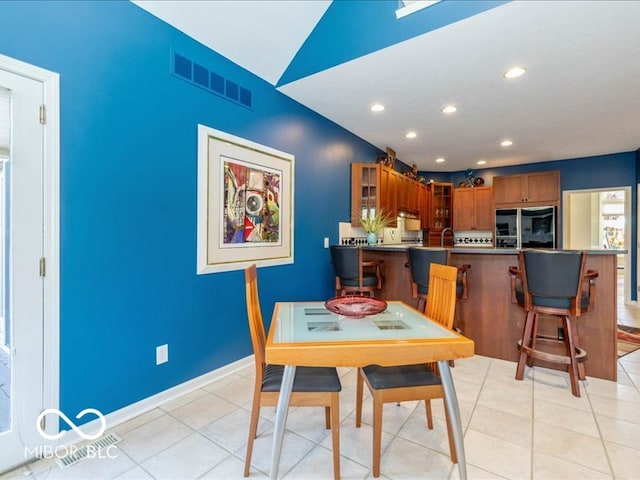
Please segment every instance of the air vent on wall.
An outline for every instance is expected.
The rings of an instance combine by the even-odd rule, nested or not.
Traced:
[[[170,73],[175,76],[207,91],[223,97],[234,102],[250,108],[252,107],[252,92],[236,83],[179,54],[172,51],[171,58]]]

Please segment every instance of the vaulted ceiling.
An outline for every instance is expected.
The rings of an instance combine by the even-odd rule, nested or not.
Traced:
[[[467,1],[445,0],[399,19],[395,12],[402,4],[396,0],[298,1],[161,1],[133,2],[275,86],[280,91],[385,151],[387,146],[397,151],[397,158],[424,171],[458,171],[631,151],[640,147],[640,1]],[[516,65],[526,68],[525,74],[515,79],[504,79],[503,72]],[[445,114],[441,109],[449,104],[457,107],[457,113]],[[383,112],[370,112],[374,102],[386,106]],[[514,143],[508,147],[500,144],[507,139]],[[411,130],[416,138],[404,137]]]

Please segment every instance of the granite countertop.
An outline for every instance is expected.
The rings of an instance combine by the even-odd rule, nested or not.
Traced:
[[[459,247],[450,248],[452,254],[461,253],[467,254],[512,255],[517,255],[520,251],[517,249],[482,247],[473,247],[469,248]],[[387,245],[365,246],[361,247],[365,250],[388,252],[403,251],[410,247],[423,246],[415,244],[395,244],[391,245]],[[624,254],[628,253],[628,250],[624,249],[600,249],[596,250],[587,250],[588,255],[611,255]]]

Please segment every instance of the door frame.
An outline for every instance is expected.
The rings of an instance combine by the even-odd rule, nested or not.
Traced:
[[[632,201],[633,189],[629,184],[624,186],[569,190],[563,191],[563,206],[562,213],[563,217],[562,221],[563,229],[562,236],[563,248],[567,248],[569,221],[570,208],[567,208],[570,204],[569,196],[573,194],[577,194],[596,193],[609,191],[622,190],[625,192],[625,200],[624,204],[625,212],[625,229],[624,234],[625,248],[627,252],[624,259],[624,284],[623,288],[624,300],[625,305],[636,308],[640,305],[637,301],[631,301],[631,288],[637,288],[631,285],[632,275],[631,276],[632,256],[632,237],[631,233],[632,215]]]
[[[43,214],[43,254],[46,261],[46,273],[44,277],[43,334],[43,408],[59,408],[59,321],[60,317],[59,308],[60,287],[59,276],[60,269],[59,240],[60,209],[59,198],[59,168],[60,148],[59,129],[60,119],[59,74],[0,54],[0,68],[15,74],[42,82],[43,86],[43,99],[45,107],[45,119],[43,131],[43,199],[44,203]],[[45,433],[54,434],[58,432],[58,422],[47,422]]]

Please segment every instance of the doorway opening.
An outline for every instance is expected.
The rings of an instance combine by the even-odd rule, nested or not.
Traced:
[[[612,249],[627,251],[617,255],[618,283],[618,307],[638,306],[637,300],[631,300],[631,266],[629,249],[631,248],[631,186],[610,188],[563,191],[563,248],[569,249],[592,250]]]

